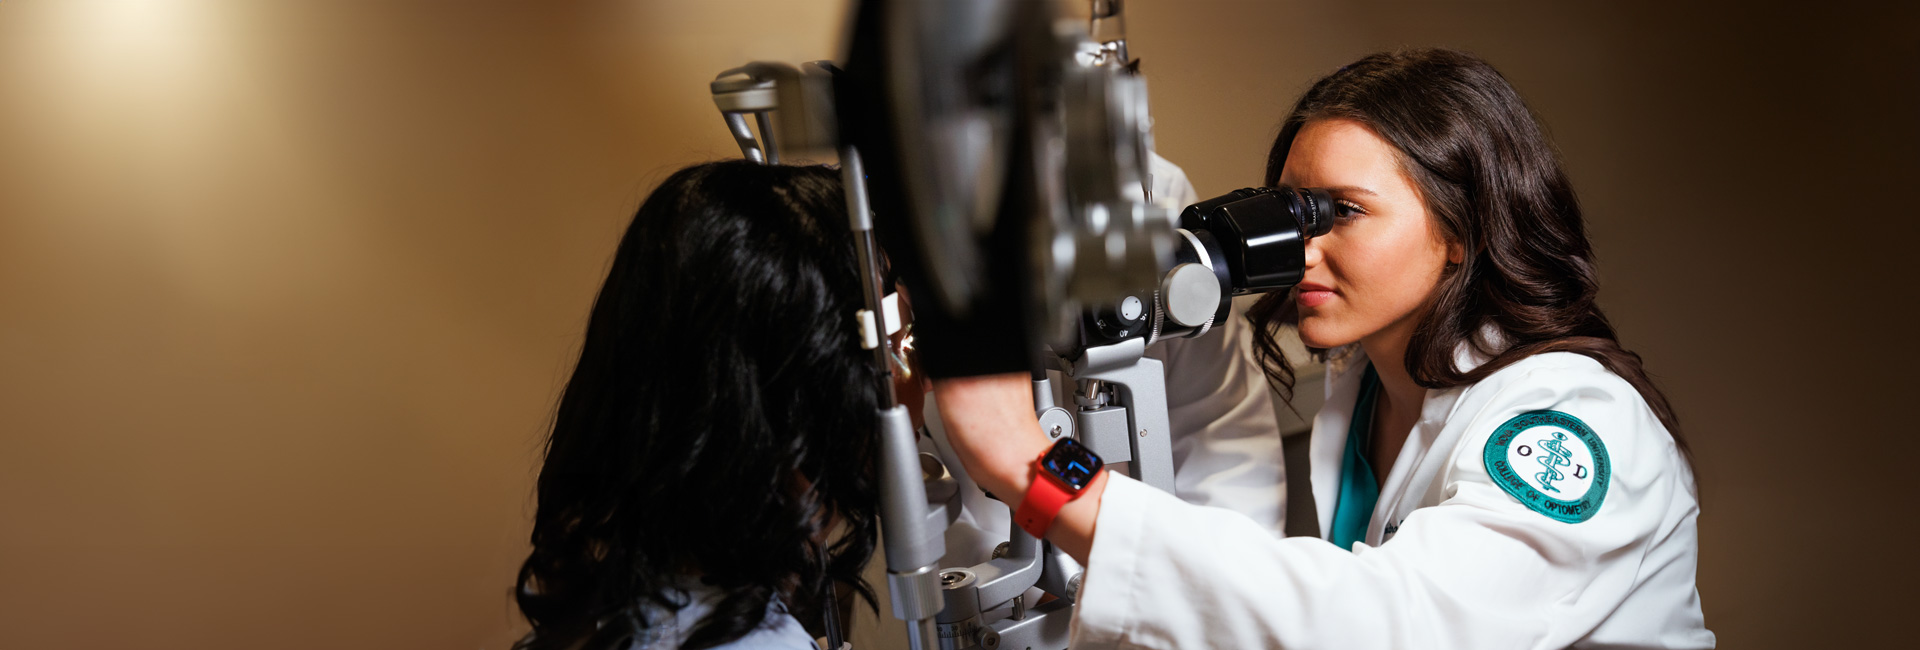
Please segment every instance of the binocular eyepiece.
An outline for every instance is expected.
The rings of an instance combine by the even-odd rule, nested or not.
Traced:
[[[1188,206],[1180,215],[1174,267],[1165,274],[1160,285],[1087,310],[1084,320],[1083,341],[1094,344],[1112,343],[1137,336],[1147,336],[1149,344],[1167,336],[1199,336],[1227,318],[1233,296],[1289,290],[1304,278],[1304,248],[1309,239],[1329,233],[1336,216],[1336,204],[1325,189],[1281,187],[1246,188]]]
[[[1230,280],[1230,293],[1240,295],[1290,289],[1301,281],[1304,270],[1304,247],[1307,240],[1330,232],[1335,216],[1335,203],[1326,189],[1280,187],[1274,188],[1245,188],[1189,206],[1181,214],[1179,228],[1197,234],[1206,232],[1221,246]]]

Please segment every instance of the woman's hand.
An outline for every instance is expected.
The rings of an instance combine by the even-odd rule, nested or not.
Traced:
[[[1029,373],[1012,373],[933,381],[934,392],[949,441],[973,480],[986,490],[1011,506],[1017,506],[1024,495],[1031,479],[1030,466],[1050,445],[1038,424],[1032,395],[1033,383]]]
[[[933,381],[934,391],[950,444],[974,481],[1008,505],[1017,509],[1034,478],[1030,467],[1051,445],[1039,426],[1033,400],[1031,375],[1021,373]],[[1060,510],[1046,537],[1084,566],[1089,560],[1098,515],[1107,481],[1107,472],[1100,472],[1080,496]]]

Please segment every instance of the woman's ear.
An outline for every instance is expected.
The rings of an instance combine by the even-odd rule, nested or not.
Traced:
[[[1449,263],[1455,265],[1464,263],[1465,253],[1464,245],[1456,240],[1449,240],[1447,244],[1447,258]]]

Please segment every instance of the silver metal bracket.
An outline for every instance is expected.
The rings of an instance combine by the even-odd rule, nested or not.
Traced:
[[[1109,431],[1119,415],[1109,414],[1103,409],[1084,409],[1080,412],[1082,428],[1080,441],[1104,459],[1127,458],[1133,478],[1169,493],[1175,493],[1170,429],[1163,364],[1158,360],[1144,357],[1145,343],[1138,338],[1119,343],[1087,349],[1074,363],[1071,375],[1076,380],[1099,380],[1111,387],[1128,421],[1118,437],[1109,433],[1089,433],[1095,426]]]

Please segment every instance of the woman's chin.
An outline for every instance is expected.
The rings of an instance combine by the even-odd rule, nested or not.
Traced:
[[[1342,347],[1355,342],[1359,339],[1322,318],[1302,314],[1298,329],[1301,340],[1308,348],[1329,349]]]

